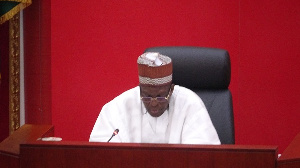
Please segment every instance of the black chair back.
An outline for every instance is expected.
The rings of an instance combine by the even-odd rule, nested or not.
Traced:
[[[222,144],[235,144],[234,121],[231,91],[228,88],[230,83],[231,73],[230,59],[229,54],[226,50],[213,48],[195,47],[189,47],[185,46],[183,47],[154,47],[146,49],[145,52],[158,52],[171,58],[173,63],[173,83],[190,89],[200,96],[206,107],[219,136],[220,140]]]

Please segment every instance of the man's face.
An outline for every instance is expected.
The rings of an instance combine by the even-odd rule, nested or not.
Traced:
[[[169,94],[169,90],[170,92],[171,85],[167,85],[163,86],[140,86],[141,91],[140,94],[141,97],[149,97],[155,98],[149,101],[142,101],[144,104],[147,111],[151,116],[156,117],[157,117],[161,116],[168,107],[169,105],[169,101],[167,100],[163,101],[159,101],[155,99],[157,97],[164,97],[171,96],[171,92],[170,95]]]

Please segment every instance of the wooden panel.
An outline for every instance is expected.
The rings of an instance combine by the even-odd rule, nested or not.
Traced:
[[[34,1],[24,12],[24,66],[25,98],[26,102],[25,103],[26,119],[25,123],[38,124],[52,124],[51,96],[51,6],[51,1],[47,0],[40,0],[38,1]]]
[[[0,45],[0,72],[1,76],[0,83],[0,134],[0,142],[9,136],[9,64],[8,66],[9,58],[9,22],[4,22],[6,23],[1,24],[0,33],[1,40]]]
[[[3,168],[19,168],[20,166],[20,161],[19,156],[9,154],[5,153],[1,153],[1,150],[0,153],[0,167]]]
[[[221,145],[181,145],[159,144],[131,144],[109,143],[70,142],[34,142],[36,143],[25,144],[21,144],[21,162],[20,160],[21,167],[28,167],[32,168],[37,167],[126,167],[152,167],[170,167],[174,168],[191,167],[216,167],[220,168],[224,167],[237,168],[247,167],[258,168],[264,167],[265,168],[274,168],[276,165],[277,151],[277,147],[255,146]]]
[[[298,133],[298,134],[290,144],[284,151],[281,156],[278,160],[278,164],[277,167],[280,168],[299,168],[300,166],[300,133]]]

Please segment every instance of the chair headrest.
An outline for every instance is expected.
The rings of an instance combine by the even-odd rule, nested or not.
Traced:
[[[230,83],[231,75],[231,69],[229,53],[223,49],[210,48],[198,47],[189,47],[185,46],[183,47],[154,47],[146,49],[145,52],[158,52],[171,58],[173,63],[173,83],[179,85],[192,89],[227,89]]]

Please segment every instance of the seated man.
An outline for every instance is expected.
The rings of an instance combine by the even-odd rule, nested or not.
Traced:
[[[189,89],[176,85],[172,84],[172,61],[169,57],[156,53],[143,53],[138,59],[139,86],[131,89],[118,96],[108,103],[104,105],[95,124],[90,136],[90,142],[107,142],[110,138],[115,129],[120,130],[118,135],[112,138],[110,142],[145,143],[159,143],[182,144],[220,144],[220,140],[214,127],[204,104],[199,96]]]

